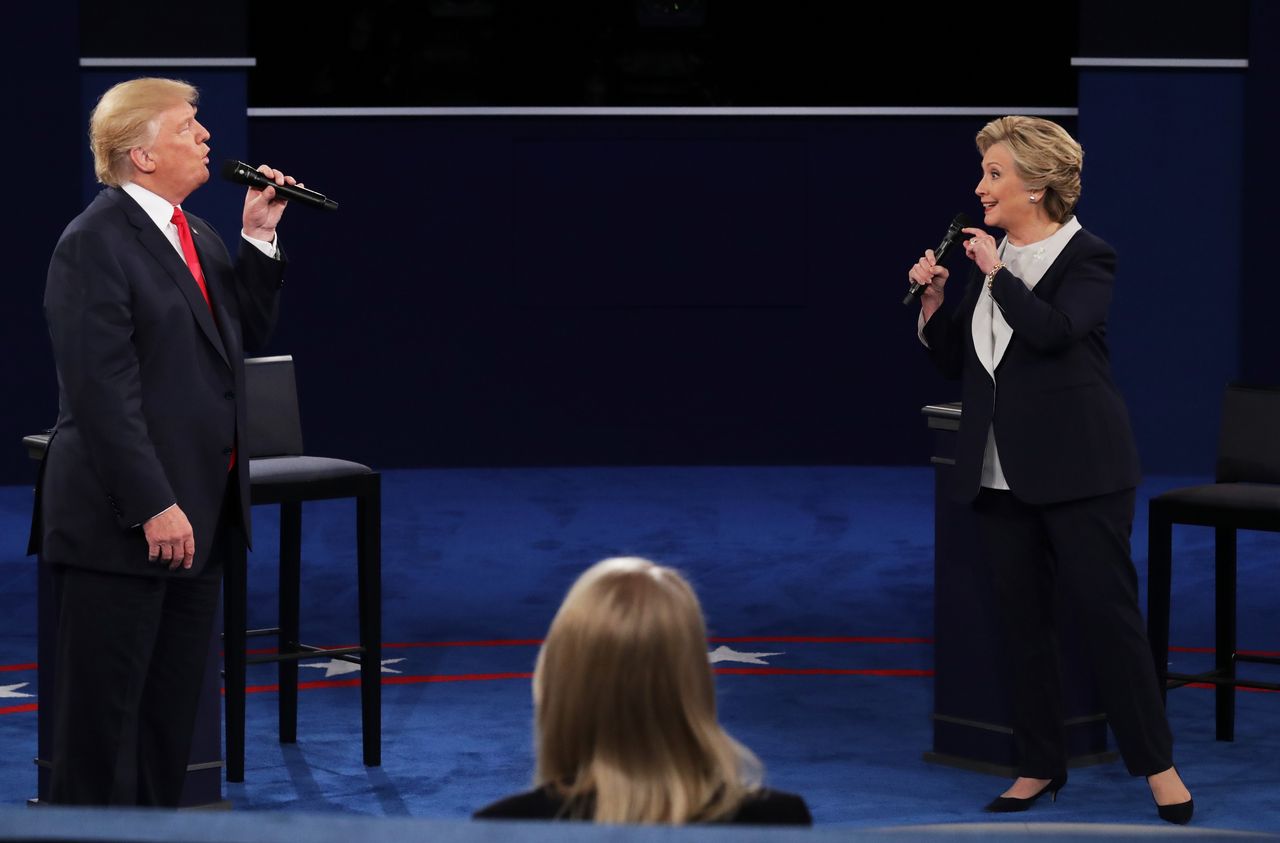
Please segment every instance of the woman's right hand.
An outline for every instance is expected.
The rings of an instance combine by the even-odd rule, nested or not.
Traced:
[[[926,322],[941,305],[944,298],[943,289],[949,276],[947,268],[936,263],[933,250],[927,250],[917,263],[910,268],[908,275],[909,281],[922,287],[920,298],[922,309]]]

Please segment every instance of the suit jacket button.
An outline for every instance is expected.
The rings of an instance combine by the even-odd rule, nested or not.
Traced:
[[[234,450],[229,447],[222,449],[222,454],[225,456],[230,456]]]
[[[228,391],[224,393],[224,398],[228,400],[234,400],[235,396],[234,391]]]

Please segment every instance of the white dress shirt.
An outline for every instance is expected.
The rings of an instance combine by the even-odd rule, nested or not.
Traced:
[[[174,205],[164,198],[145,188],[132,182],[127,182],[120,187],[138,203],[166,237],[186,263],[179,238],[177,228],[172,222]],[[250,237],[242,230],[241,236],[265,255],[274,259],[278,257],[278,234],[274,243]]]

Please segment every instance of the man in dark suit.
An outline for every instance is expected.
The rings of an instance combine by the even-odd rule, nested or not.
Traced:
[[[51,259],[44,302],[59,381],[59,417],[44,463],[37,513],[41,557],[53,570],[58,602],[51,801],[66,804],[176,805],[181,794],[226,552],[240,552],[250,535],[243,362],[245,349],[261,347],[273,327],[284,264],[274,233],[286,204],[272,187],[247,192],[236,260],[211,226],[178,207],[209,178],[209,133],[196,118],[196,88],[174,79],[134,79],[107,90],[92,113],[89,132],[98,180],[107,186],[63,232]],[[294,181],[264,164],[259,171],[279,185]]]

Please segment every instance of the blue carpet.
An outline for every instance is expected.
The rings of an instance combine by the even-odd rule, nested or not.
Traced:
[[[537,644],[566,588],[587,565],[608,555],[639,554],[686,571],[703,600],[715,646],[756,654],[762,665],[724,661],[716,666],[757,672],[721,674],[718,681],[723,720],[767,765],[771,785],[805,794],[818,823],[861,828],[927,823],[973,823],[991,820],[976,810],[1003,787],[998,778],[926,764],[919,759],[931,744],[932,474],[925,468],[774,467],[766,468],[610,468],[394,471],[384,475],[384,766],[368,770],[360,764],[358,691],[324,665],[302,669],[302,679],[319,682],[301,695],[298,745],[282,746],[275,739],[275,693],[267,689],[249,696],[246,783],[226,786],[236,808],[457,819],[497,797],[527,786],[532,768],[529,681]],[[1280,694],[1239,692],[1236,742],[1213,740],[1213,693],[1189,687],[1169,694],[1179,767],[1196,795],[1198,826],[1247,830],[1280,830]],[[35,712],[16,710],[34,703],[35,654],[34,561],[23,556],[31,490],[0,487],[0,744],[0,802],[17,803],[34,793]],[[355,640],[353,506],[327,502],[304,510],[303,640],[337,646]],[[1058,800],[1010,822],[1157,823],[1145,784],[1112,764],[1076,771]],[[1240,647],[1280,650],[1275,613],[1280,604],[1280,535],[1245,533],[1240,535]],[[1172,643],[1180,647],[1212,646],[1212,532],[1180,527],[1176,533]],[[251,556],[251,626],[268,626],[274,618],[275,511],[255,510],[257,552]],[[1203,478],[1157,477],[1141,488],[1133,548],[1140,572],[1145,569],[1146,501],[1154,493]],[[1174,652],[1175,670],[1203,668],[1211,655]],[[271,667],[251,668],[250,684],[273,685]]]

